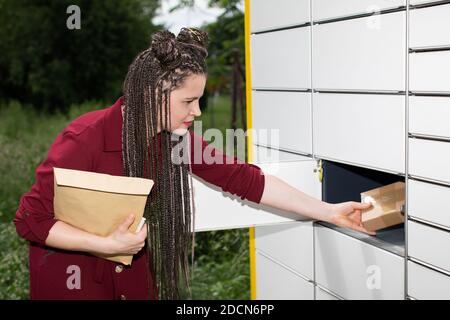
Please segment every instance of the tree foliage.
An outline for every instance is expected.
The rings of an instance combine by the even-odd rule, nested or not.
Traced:
[[[38,108],[65,109],[71,104],[93,99],[111,99],[118,96],[129,65],[136,54],[149,45],[150,35],[157,28],[150,22],[159,4],[158,0],[0,0],[0,72],[0,96],[4,99],[12,99],[31,104]],[[81,29],[68,30],[66,21],[70,14],[66,13],[67,7],[73,4],[79,6],[81,11]]]
[[[208,5],[211,7],[223,9],[223,13],[218,17],[216,21],[204,25],[201,28],[208,32],[210,41],[208,49],[209,53],[208,62],[208,76],[207,91],[218,91],[224,93],[229,93],[232,71],[232,56],[234,51],[237,51],[242,65],[244,65],[245,49],[244,14],[241,10],[242,0],[209,0]],[[180,0],[177,5],[170,9],[174,11],[184,8],[195,7],[195,0]]]

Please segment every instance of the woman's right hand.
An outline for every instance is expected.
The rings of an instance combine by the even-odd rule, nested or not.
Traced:
[[[135,214],[130,214],[115,231],[105,238],[106,242],[105,251],[106,254],[115,255],[133,255],[139,252],[143,248],[145,244],[145,240],[147,236],[147,229],[145,225],[138,233],[133,233],[128,230],[133,223],[135,218]]]

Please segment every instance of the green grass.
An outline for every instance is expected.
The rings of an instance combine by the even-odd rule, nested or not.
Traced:
[[[28,299],[28,244],[17,235],[12,221],[21,195],[29,190],[34,181],[34,173],[37,166],[45,159],[48,149],[58,134],[69,122],[85,112],[105,107],[112,103],[90,102],[80,105],[71,105],[69,115],[56,114],[52,115],[35,113],[32,108],[22,106],[18,103],[13,102],[6,105],[0,105],[0,175],[2,183],[0,185],[0,299]],[[248,229],[221,231],[203,232],[196,234],[196,258],[193,270],[191,287],[193,299],[250,299],[248,249]],[[231,118],[229,97],[219,96],[213,106],[202,112],[203,131],[214,126],[223,132],[230,127]]]
[[[28,243],[19,237],[16,232],[12,220],[15,214],[21,195],[29,190],[34,181],[34,173],[37,166],[45,159],[48,149],[58,134],[70,121],[83,113],[101,107],[101,103],[92,102],[77,106],[72,106],[69,115],[58,114],[50,116],[36,113],[32,108],[22,106],[15,101],[6,105],[0,106],[0,175],[2,183],[0,185],[0,299],[27,299],[29,290],[28,275]]]
[[[28,245],[26,241],[18,237],[12,223],[0,223],[0,296],[0,300],[11,299],[27,299],[29,290],[28,275]]]

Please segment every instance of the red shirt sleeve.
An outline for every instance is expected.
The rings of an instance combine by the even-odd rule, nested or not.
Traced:
[[[57,167],[71,169],[88,171],[90,168],[90,161],[84,145],[80,141],[79,135],[69,131],[62,131],[58,136],[49,151],[46,160],[41,163],[36,170],[35,182],[30,191],[26,193],[21,197],[19,206],[14,221],[18,234],[27,240],[44,245],[50,229],[57,221],[54,217],[53,205],[54,187],[54,182],[53,167]]]
[[[190,131],[191,137],[191,159],[192,173],[208,182],[220,187],[223,191],[231,193],[238,196],[242,199],[246,199],[256,203],[260,203],[264,189],[265,181],[265,177],[263,172],[257,165],[246,163],[236,157],[232,157],[225,154],[220,150],[210,145],[201,136]]]

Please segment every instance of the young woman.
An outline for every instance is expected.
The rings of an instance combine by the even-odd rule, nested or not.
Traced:
[[[207,34],[200,30],[191,28],[183,28],[177,37],[165,30],[153,35],[150,47],[139,54],[130,66],[123,87],[123,95],[111,107],[85,114],[72,122],[60,133],[51,147],[47,157],[36,170],[36,180],[30,191],[22,196],[14,221],[18,234],[29,241],[30,295],[32,299],[173,299],[179,298],[179,272],[188,280],[188,252],[192,242],[191,218],[192,202],[190,173],[245,199],[356,230],[370,233],[361,226],[361,210],[371,205],[354,202],[330,204],[311,197],[271,175],[266,175],[255,165],[233,161],[217,149],[213,149],[214,159],[222,158],[218,163],[205,162],[175,163],[170,156],[180,137],[189,136],[191,145],[198,145],[203,150],[209,146],[202,138],[189,130],[193,120],[201,114],[198,104],[206,83]],[[111,235],[103,237],[85,232],[55,219],[53,212],[53,167],[153,179],[155,183],[144,211],[149,223],[137,235],[127,231],[134,218],[132,213]],[[132,265],[126,266],[96,257],[89,253],[114,254],[134,254]]]

